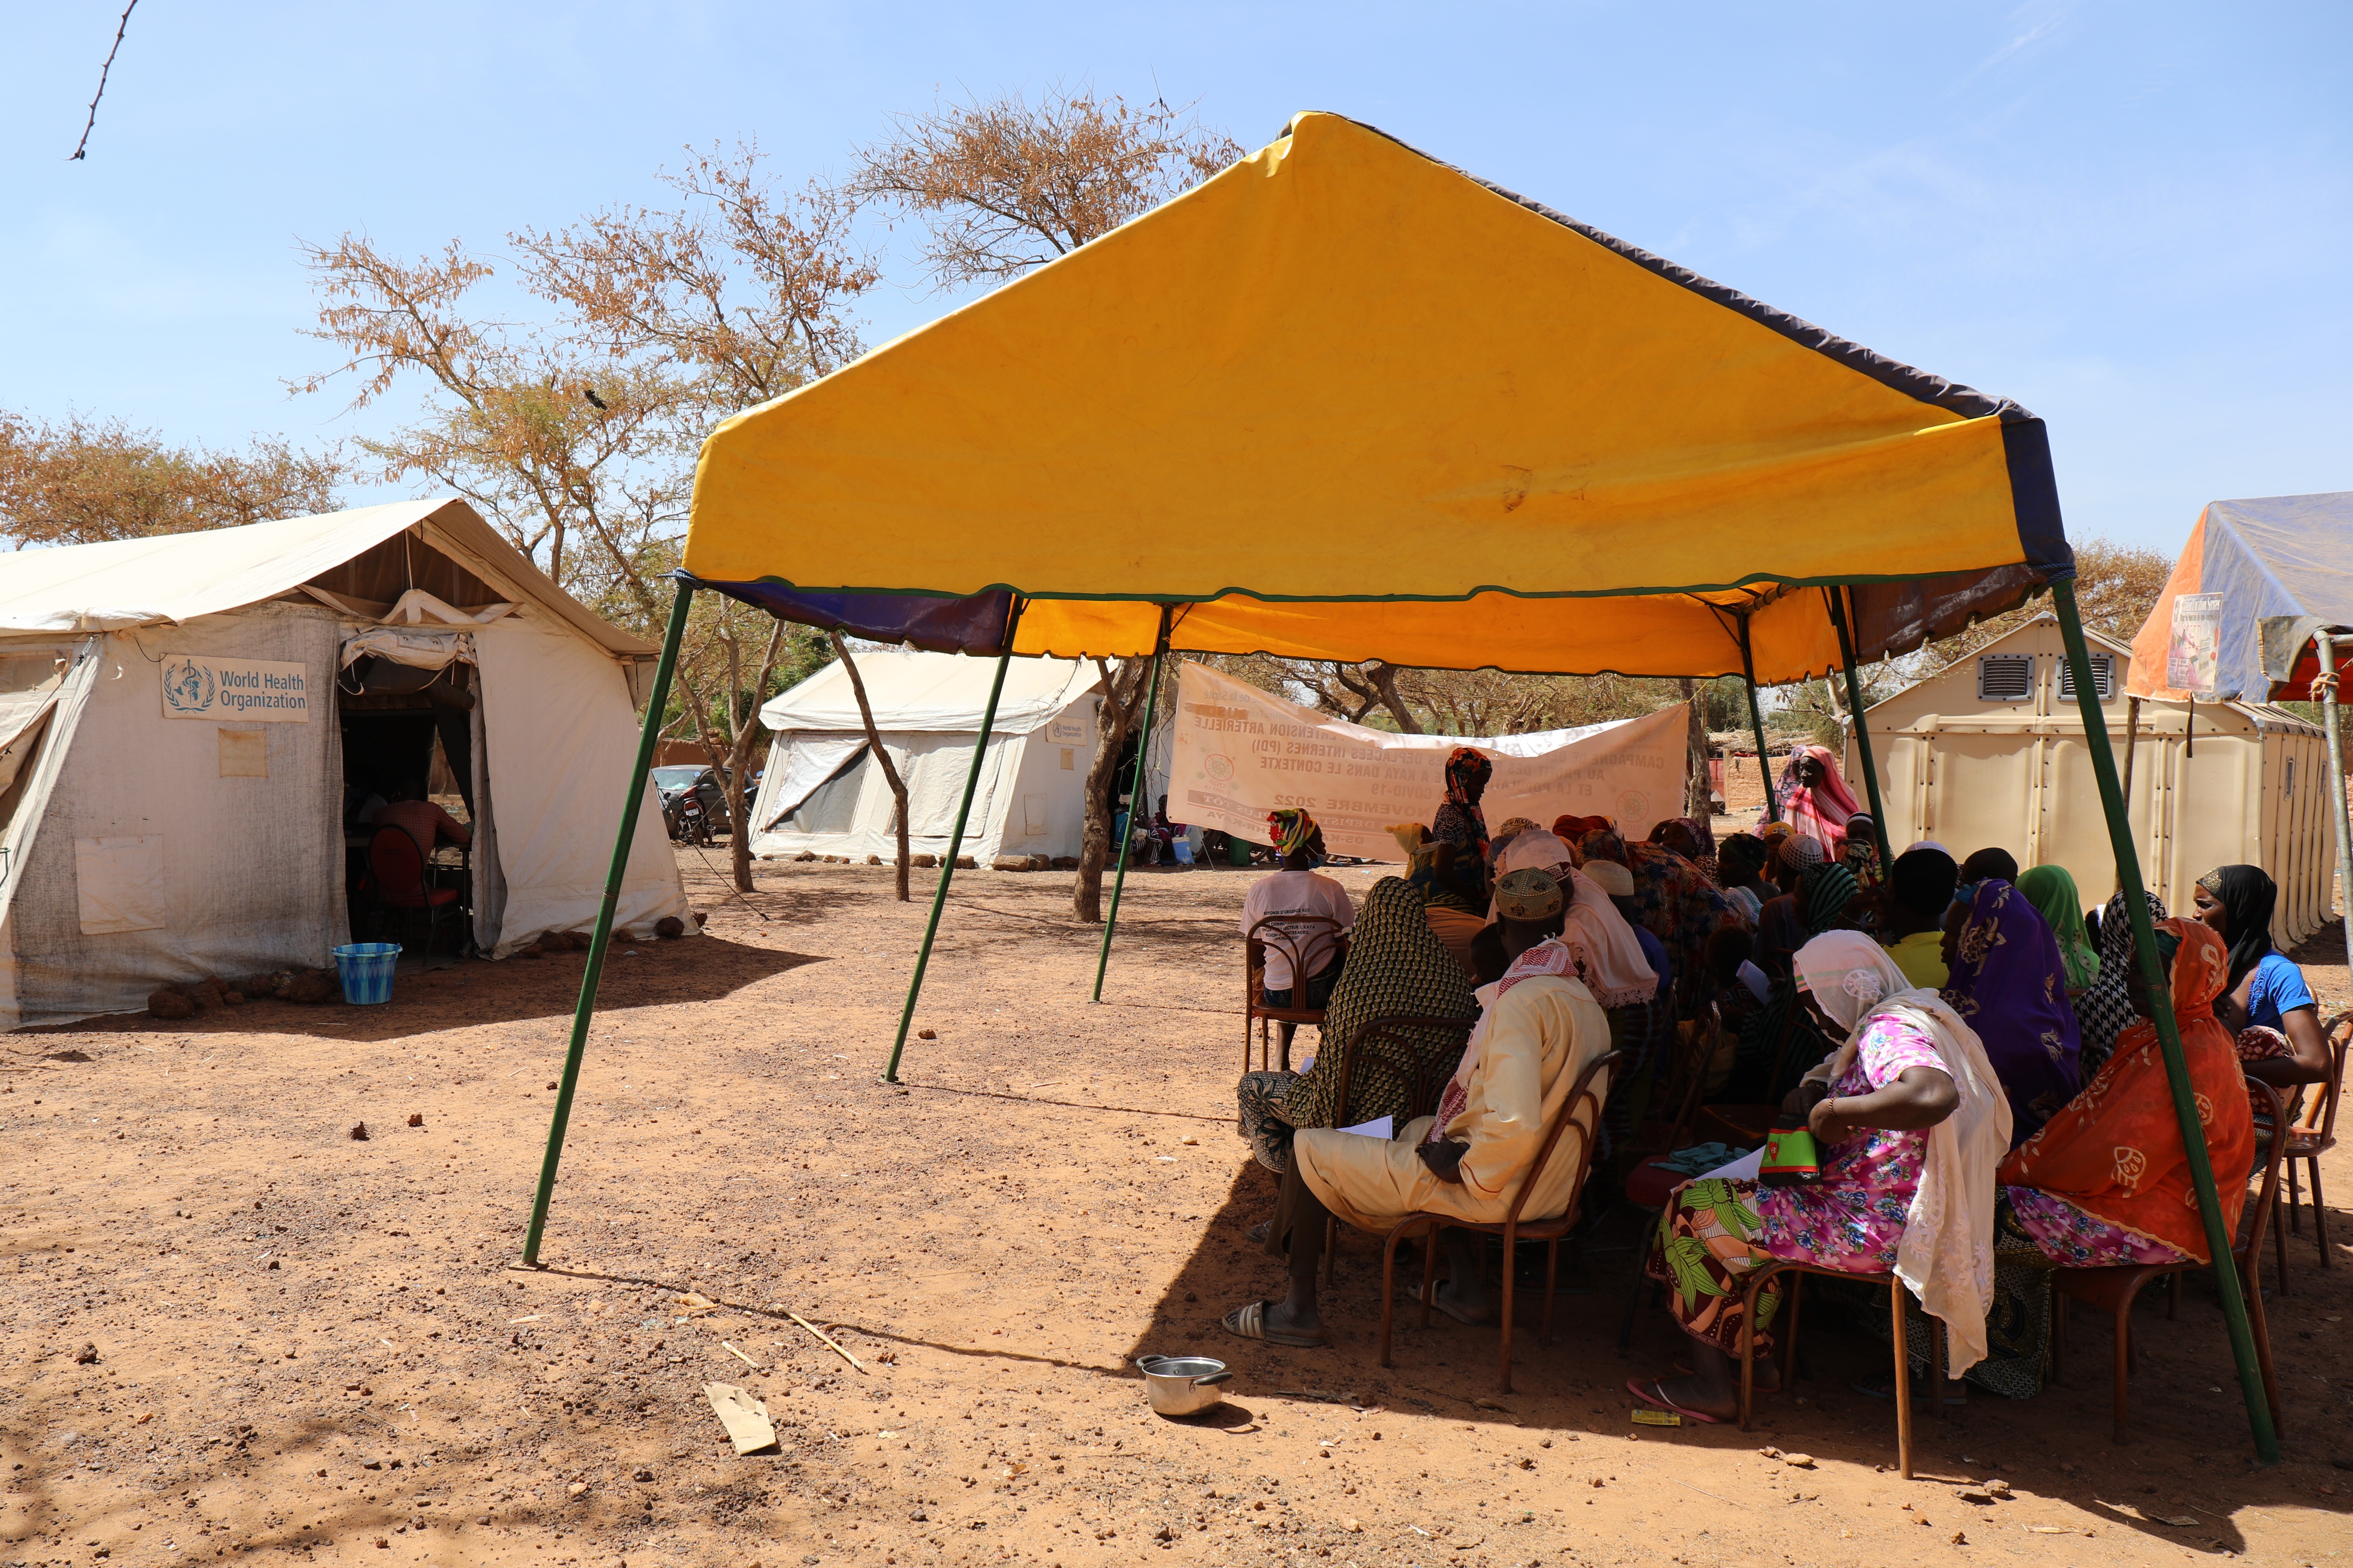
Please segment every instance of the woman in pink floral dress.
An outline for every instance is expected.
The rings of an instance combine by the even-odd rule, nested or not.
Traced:
[[[1806,1113],[1822,1154],[1818,1185],[1765,1187],[1751,1180],[1705,1179],[1683,1186],[1663,1215],[1647,1272],[1669,1289],[1669,1311],[1693,1341],[1694,1373],[1686,1378],[1630,1380],[1628,1389],[1647,1403],[1707,1421],[1735,1414],[1746,1273],[1767,1259],[1791,1259],[1862,1275],[1898,1272],[1952,1332],[1957,1372],[1983,1352],[1984,1308],[1991,1270],[1977,1267],[1977,1253],[1990,1257],[1993,1167],[2009,1146],[2009,1109],[1976,1036],[1933,991],[1914,988],[1878,943],[1856,931],[1831,931],[1809,941],[1795,957],[1802,1000],[1845,1045],[1792,1093],[1788,1110]],[[1761,1363],[1769,1357],[1780,1292],[1777,1282],[1758,1293],[1754,1351]],[[1921,1205],[1924,1183],[1936,1183],[1942,1201]]]

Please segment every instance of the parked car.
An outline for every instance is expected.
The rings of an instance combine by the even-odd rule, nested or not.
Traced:
[[[706,843],[710,836],[732,831],[726,808],[725,789],[712,767],[683,764],[657,767],[650,771],[659,796],[669,835],[674,842],[685,842],[691,837]],[[691,792],[700,806],[702,822],[698,825],[683,819],[681,808]]]

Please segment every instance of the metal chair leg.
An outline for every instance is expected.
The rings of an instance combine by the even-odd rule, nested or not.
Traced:
[[[2327,1233],[2327,1211],[2323,1198],[2320,1173],[2316,1155],[2306,1160],[2320,1260],[2322,1268],[2332,1267]]]
[[[1910,1379],[1905,1319],[1906,1289],[1899,1279],[1890,1281],[1894,1359],[1894,1401],[1896,1411],[1900,1479],[1913,1479],[1913,1415],[1909,1399]]]
[[[1514,1227],[1506,1226],[1502,1259],[1499,1394],[1506,1395],[1511,1394],[1511,1345],[1514,1324],[1516,1251]]]

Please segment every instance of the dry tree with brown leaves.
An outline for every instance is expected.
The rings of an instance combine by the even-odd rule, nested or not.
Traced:
[[[1080,247],[1222,170],[1245,153],[1231,138],[1201,126],[1190,109],[1133,105],[1118,96],[1057,89],[1032,104],[1019,94],[935,105],[930,111],[895,115],[891,137],[858,150],[845,191],[857,203],[920,220],[926,235],[922,254],[935,283],[946,288],[1008,281]],[[1115,849],[1111,841],[1114,798],[1128,782],[1117,764],[1148,684],[1141,660],[1103,667],[1104,706],[1086,788],[1086,826],[1073,893],[1073,910],[1081,921],[1100,921],[1102,873]]]
[[[858,150],[847,191],[860,204],[881,206],[918,217],[927,229],[923,258],[936,282],[945,287],[1008,280],[1079,247],[1218,173],[1245,154],[1231,138],[1201,126],[1191,110],[1157,102],[1140,108],[1119,97],[1057,89],[1032,106],[1020,94],[938,105],[927,112],[895,115],[893,136]]]
[[[157,433],[79,415],[47,423],[0,409],[0,539],[14,548],[85,543],[197,531],[336,510],[347,467],[336,452],[304,453],[280,439],[261,437],[244,454],[169,447]]]

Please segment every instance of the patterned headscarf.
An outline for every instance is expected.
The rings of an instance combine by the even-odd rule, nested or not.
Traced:
[[[1391,1115],[1401,1127],[1413,1111],[1413,1092],[1434,1055],[1461,1049],[1460,1035],[1431,1030],[1386,1032],[1356,1053],[1346,1108],[1335,1103],[1344,1050],[1366,1025],[1380,1018],[1412,1016],[1473,1019],[1479,1007],[1462,969],[1429,927],[1423,896],[1402,879],[1384,877],[1369,889],[1350,935],[1348,958],[1326,1009],[1317,1059],[1313,1068],[1285,1092],[1282,1117],[1295,1127],[1335,1127]]]
[[[2126,899],[2120,890],[2105,908],[2101,918],[2099,973],[2092,987],[2074,1001],[2074,1009],[2079,1024],[2082,1071],[2088,1080],[2108,1058],[2119,1035],[2137,1018],[2126,987],[2128,978],[2138,973]],[[2163,923],[2168,918],[2165,905],[2154,894],[2144,894],[2151,924]]]
[[[1287,857],[1306,848],[1317,830],[1318,826],[1313,816],[1304,808],[1286,808],[1271,812],[1267,819],[1273,845],[1279,854]]]
[[[1854,876],[1841,865],[1818,864],[1810,867],[1801,878],[1798,897],[1809,934],[1818,936],[1833,930],[1845,929],[1845,910],[1860,890]]]
[[[1694,818],[1664,818],[1655,825],[1650,836],[1650,841],[1662,846],[1696,863],[1701,863],[1715,858],[1717,853],[1712,833]]]
[[[1506,820],[1493,831],[1490,843],[1495,850],[1500,851],[1521,834],[1535,830],[1537,826],[1533,820],[1523,816],[1515,816]]]
[[[1978,1036],[2011,1107],[2013,1144],[2039,1130],[2082,1087],[2078,1021],[2065,994],[2065,972],[2056,938],[2026,895],[2010,882],[1990,878],[1977,883],[1943,996]]]
[[[1492,776],[1493,764],[1491,759],[1474,748],[1458,747],[1451,753],[1444,766],[1446,799],[1457,805],[1477,809],[1468,792],[1469,786],[1475,784],[1482,784]]]
[[[1556,819],[1552,830],[1556,836],[1572,844],[1587,833],[1610,827],[1609,819],[1605,816],[1578,816],[1564,814]]]

